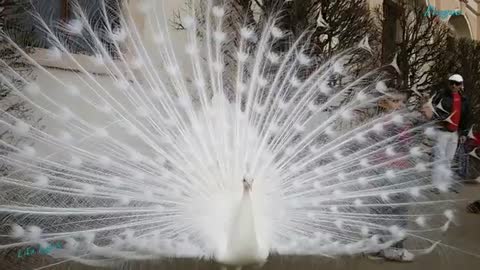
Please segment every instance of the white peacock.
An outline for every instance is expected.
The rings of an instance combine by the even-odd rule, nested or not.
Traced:
[[[67,77],[66,72],[46,68],[11,39],[4,37],[37,71],[37,81],[25,78],[2,59],[1,82],[33,107],[43,118],[47,128],[40,129],[2,110],[1,125],[35,143],[20,145],[2,141],[1,161],[14,167],[0,179],[1,197],[0,212],[11,229],[0,249],[62,241],[65,248],[53,251],[51,256],[92,265],[103,265],[126,260],[142,260],[165,257],[212,258],[225,266],[263,265],[270,254],[331,256],[376,252],[408,237],[418,245],[411,251],[417,254],[430,252],[436,244],[434,233],[445,231],[454,217],[448,203],[429,191],[435,189],[447,192],[452,180],[448,176],[443,183],[430,183],[431,168],[443,169],[446,176],[453,174],[438,161],[431,160],[422,147],[422,135],[435,136],[435,130],[427,125],[404,125],[418,118],[417,113],[401,110],[361,118],[359,113],[373,109],[380,100],[395,93],[385,85],[387,78],[381,68],[353,77],[348,62],[358,53],[370,53],[367,40],[322,64],[310,52],[309,34],[302,35],[286,49],[278,49],[277,42],[284,44],[292,36],[276,26],[277,19],[273,16],[260,27],[242,26],[236,31],[223,30],[226,8],[205,1],[205,13],[198,14],[196,8],[182,19],[186,45],[173,40],[163,1],[144,1],[141,10],[149,34],[142,33],[134,22],[133,10],[125,8],[118,14],[118,26],[107,23],[103,32],[87,16],[79,4],[74,3],[75,19],[54,27],[39,18],[38,24],[48,37],[49,47],[46,60],[69,63],[77,72]],[[73,54],[71,44],[80,40],[94,56]],[[99,10],[106,22],[116,9],[99,0]],[[388,211],[396,208],[408,209],[398,215]],[[102,70],[101,76],[90,69],[92,65]],[[24,83],[24,89],[13,83],[13,79]],[[401,138],[410,133],[408,144]]]

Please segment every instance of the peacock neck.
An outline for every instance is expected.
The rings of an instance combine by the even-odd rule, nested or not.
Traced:
[[[242,196],[240,201],[232,218],[232,222],[228,234],[226,249],[229,264],[240,265],[257,264],[264,259],[260,251],[258,240],[251,195],[251,190],[244,188]]]
[[[244,189],[241,200],[240,201],[235,212],[231,228],[229,233],[228,245],[229,247],[236,246],[239,240],[248,239],[252,243],[257,243],[257,238],[255,226],[255,221],[253,211],[251,196],[251,191]],[[241,238],[239,237],[241,234]]]

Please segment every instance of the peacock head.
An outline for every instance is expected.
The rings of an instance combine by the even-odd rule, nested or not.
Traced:
[[[251,191],[254,179],[250,179],[246,177],[243,178],[243,183],[244,191]]]

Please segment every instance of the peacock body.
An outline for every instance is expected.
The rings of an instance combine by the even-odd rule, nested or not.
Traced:
[[[75,18],[54,28],[39,16],[38,27],[48,36],[49,48],[43,60],[69,63],[77,71],[69,76],[47,68],[5,34],[5,39],[38,71],[37,80],[28,80],[3,61],[2,83],[41,114],[47,128],[42,129],[3,111],[1,125],[34,143],[18,145],[2,140],[1,161],[13,168],[0,178],[0,210],[9,229],[2,237],[2,249],[61,241],[64,247],[51,253],[54,257],[96,265],[108,264],[121,260],[141,260],[166,257],[212,258],[226,265],[264,264],[269,254],[334,256],[376,252],[406,238],[411,239],[417,253],[430,252],[436,241],[437,233],[445,231],[454,218],[447,202],[430,190],[448,191],[452,181],[451,172],[430,156],[422,145],[423,136],[435,138],[435,129],[426,124],[418,124],[419,114],[403,109],[366,116],[362,112],[374,110],[380,100],[396,94],[385,85],[388,78],[380,68],[357,76],[351,72],[351,60],[360,53],[371,53],[367,41],[321,64],[309,53],[310,43],[307,33],[292,42],[290,34],[277,27],[275,17],[268,19],[260,28],[241,24],[235,32],[223,30],[226,9],[206,0],[203,14],[193,7],[182,19],[186,43],[181,48],[173,42],[163,1],[143,1],[139,9],[149,34],[142,33],[134,21],[134,12],[130,7],[117,12],[118,24],[105,23],[103,31],[87,17],[80,4],[74,4]],[[73,54],[71,40],[81,41],[91,51],[90,55]],[[105,22],[117,9],[100,0],[99,11]],[[433,168],[445,171],[445,181],[432,183],[429,177]],[[400,207],[407,210],[398,215],[389,210]],[[278,43],[289,44],[288,48],[279,49]],[[23,82],[23,88],[14,84],[12,80]],[[43,87],[43,80],[56,87]]]

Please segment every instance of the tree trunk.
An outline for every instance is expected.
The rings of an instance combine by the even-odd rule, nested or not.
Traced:
[[[395,54],[397,50],[396,38],[398,29],[397,28],[397,22],[399,14],[399,9],[398,5],[391,0],[385,0],[383,3],[383,18],[382,45],[382,63],[388,63],[392,61]]]

